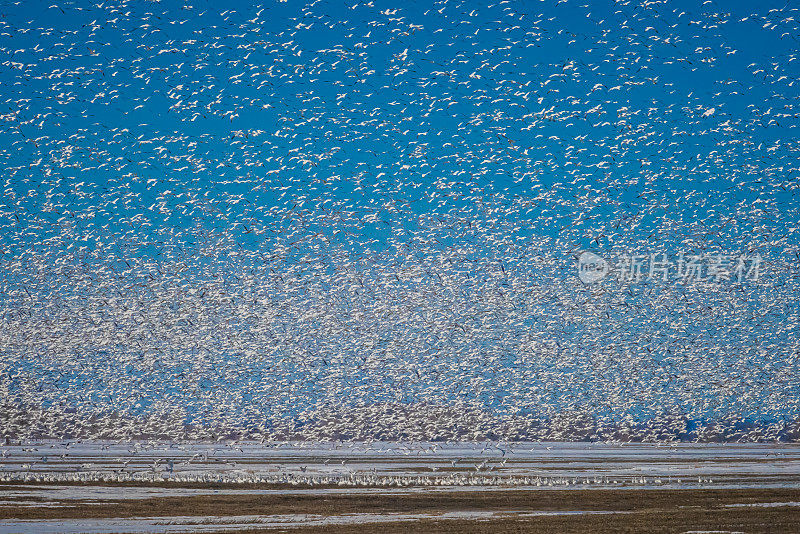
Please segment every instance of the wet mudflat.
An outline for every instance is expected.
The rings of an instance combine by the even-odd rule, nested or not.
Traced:
[[[179,494],[181,488],[162,487],[160,496],[129,499],[88,499],[9,496],[0,501],[0,532],[83,532],[104,533],[127,532],[178,532],[277,531],[342,533],[351,532],[662,532],[796,532],[800,521],[800,488],[750,489],[646,489],[528,490],[495,488],[490,491],[476,491],[459,488],[431,491],[395,491],[379,488],[372,492],[342,491],[247,493],[223,493],[237,488],[218,488],[218,494],[168,496],[170,488]]]

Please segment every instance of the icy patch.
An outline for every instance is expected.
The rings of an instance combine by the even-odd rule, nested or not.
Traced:
[[[730,504],[724,505],[727,507],[763,507],[767,508],[776,507],[800,507],[800,502],[766,502],[762,503],[742,503]]]

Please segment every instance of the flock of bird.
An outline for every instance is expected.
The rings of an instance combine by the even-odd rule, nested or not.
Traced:
[[[0,437],[17,438],[127,439],[478,440],[578,439],[611,440],[800,440],[800,275],[799,10],[790,3],[581,1],[281,2],[231,8],[203,1],[5,2],[0,25]],[[760,279],[581,283],[575,260],[584,249],[602,254],[760,254],[765,271]]]

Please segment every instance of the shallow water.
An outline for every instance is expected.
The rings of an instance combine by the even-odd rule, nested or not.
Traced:
[[[797,487],[800,482],[800,445],[723,444],[631,445],[585,443],[465,443],[458,444],[404,443],[338,444],[329,443],[265,445],[245,442],[234,446],[166,443],[77,443],[40,442],[1,448],[0,481],[30,483],[112,482],[270,484],[305,486],[383,487],[433,487],[440,488],[468,486],[567,487]],[[207,490],[138,488],[119,498],[116,488],[76,488],[24,489],[8,487],[0,496],[30,496],[29,492],[78,493],[80,499],[141,498],[160,495],[165,491],[179,491],[186,495]],[[322,491],[297,488],[290,491]]]
[[[243,530],[313,526],[400,522],[431,519],[440,520],[461,520],[466,519],[481,521],[515,517],[522,517],[621,513],[608,511],[545,511],[529,512],[456,511],[437,514],[404,514],[398,513],[376,514],[369,513],[326,516],[311,514],[286,514],[266,516],[236,516],[220,517],[212,516],[155,518],[55,520],[49,521],[0,521],[0,534],[69,534],[142,533],[217,532],[223,529]]]

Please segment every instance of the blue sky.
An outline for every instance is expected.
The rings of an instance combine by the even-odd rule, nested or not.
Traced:
[[[185,412],[192,423],[240,426],[315,416],[343,403],[468,404],[503,417],[581,410],[612,422],[667,413],[700,418],[763,417],[793,420],[798,417],[797,350],[797,10],[783,2],[580,3],[562,2],[272,3],[266,5],[159,2],[4,3],[0,23],[0,101],[3,183],[0,205],[4,386],[19,404],[72,405],[85,414]],[[652,251],[764,255],[768,273],[756,284],[580,284],[574,257],[587,249],[610,255]]]

